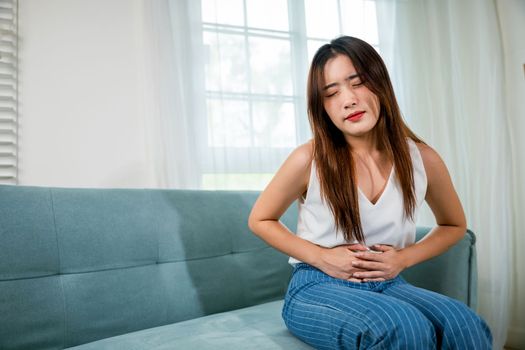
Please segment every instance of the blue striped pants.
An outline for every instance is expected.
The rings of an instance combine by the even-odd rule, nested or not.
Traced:
[[[383,282],[369,282],[357,283],[334,278],[307,264],[301,263],[296,265],[286,295],[282,316],[288,328],[296,337],[318,349],[492,349],[492,336],[486,323],[463,303],[443,295],[413,286],[400,277]]]

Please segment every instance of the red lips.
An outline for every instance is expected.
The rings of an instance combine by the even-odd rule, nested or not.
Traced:
[[[361,119],[365,112],[363,111],[359,111],[354,113],[353,113],[345,118],[345,120],[349,120],[353,122]]]

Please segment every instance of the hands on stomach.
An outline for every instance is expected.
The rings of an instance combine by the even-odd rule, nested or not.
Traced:
[[[350,281],[355,282],[383,281],[395,278],[404,268],[399,255],[399,251],[393,247],[388,245],[374,245],[370,247],[360,244],[351,244],[338,246],[331,248],[324,248],[321,253],[319,267],[322,271],[333,277]]]

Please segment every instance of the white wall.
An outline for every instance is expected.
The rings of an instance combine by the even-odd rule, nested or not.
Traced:
[[[514,270],[510,280],[514,283],[512,290],[511,317],[507,346],[518,349],[525,349],[525,270],[517,267],[525,267],[525,258],[523,250],[525,246],[525,237],[523,233],[525,222],[524,210],[525,206],[525,184],[523,180],[525,176],[525,139],[523,135],[525,131],[525,48],[525,0],[497,0],[497,5],[504,48],[506,71],[506,89],[508,113],[514,127],[510,131],[511,141],[513,145],[513,162],[515,166],[514,192],[515,208],[514,219],[513,264]]]
[[[73,187],[152,187],[153,177],[145,146],[143,120],[143,89],[142,76],[143,66],[141,0],[19,0],[20,60],[19,89],[20,111],[19,147],[20,163],[19,183],[25,185],[43,185]]]

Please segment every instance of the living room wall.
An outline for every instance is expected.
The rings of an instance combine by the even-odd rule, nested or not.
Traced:
[[[25,185],[42,185],[72,187],[153,187],[144,139],[142,88],[143,56],[141,30],[142,0],[25,0],[19,2],[20,65],[19,84],[20,115],[19,144],[19,183]]]

